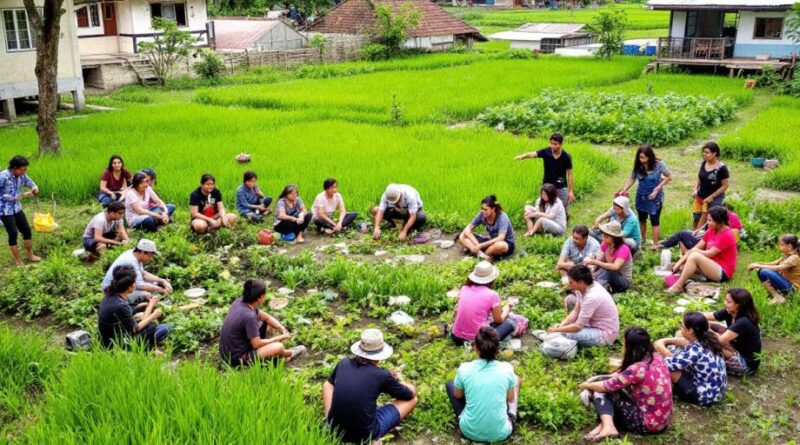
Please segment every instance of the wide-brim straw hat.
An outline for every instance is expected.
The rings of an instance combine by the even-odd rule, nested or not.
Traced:
[[[487,261],[482,261],[476,265],[472,273],[468,277],[471,282],[478,284],[487,284],[496,280],[499,275],[499,269]]]
[[[355,343],[351,346],[351,351],[354,355],[371,360],[380,361],[388,359],[393,353],[393,348],[384,342],[382,332],[378,329],[369,328],[362,331],[361,340]]]
[[[624,237],[622,232],[620,223],[616,221],[611,221],[605,224],[601,224],[599,228],[600,228],[601,232],[613,237]]]
[[[400,187],[396,184],[389,184],[386,189],[385,194],[387,201],[391,204],[396,204],[399,200],[401,196],[401,192]]]

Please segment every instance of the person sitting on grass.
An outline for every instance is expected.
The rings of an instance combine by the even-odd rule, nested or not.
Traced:
[[[255,172],[251,171],[246,171],[243,175],[243,182],[238,188],[236,192],[236,204],[238,212],[244,218],[252,222],[260,222],[263,217],[269,214],[270,209],[268,208],[272,201],[272,197],[266,196],[260,189],[257,184],[257,176]]]
[[[150,186],[150,177],[146,174],[142,172],[138,172],[133,177],[131,186],[125,193],[126,219],[129,227],[133,229],[140,229],[147,232],[155,232],[160,225],[168,224],[176,207],[172,204],[165,204],[153,190]]]
[[[137,323],[134,318],[132,309],[128,302],[131,295],[135,291],[138,274],[134,268],[128,265],[123,265],[113,269],[113,277],[100,304],[98,312],[98,330],[102,345],[107,348],[117,345],[127,345],[128,340],[141,341],[148,350],[153,348],[171,332],[171,326],[167,324],[157,326],[156,322],[162,315],[162,311],[156,307],[159,301],[159,297],[152,297],[146,305],[141,320]]]
[[[707,320],[714,322],[725,322],[725,326],[718,323],[712,323],[711,327],[718,335],[718,339],[724,348],[723,353],[728,374],[739,376],[756,372],[760,364],[760,354],[762,350],[762,343],[759,325],[760,315],[749,291],[741,288],[730,288],[726,293],[724,309],[704,314]]]
[[[589,230],[587,226],[583,225],[576,225],[573,229],[570,237],[564,243],[556,266],[556,270],[561,276],[562,284],[568,285],[567,271],[572,267],[578,264],[583,264],[585,260],[595,255],[600,250],[600,246],[599,242],[589,235]]]
[[[491,443],[505,441],[512,435],[516,421],[521,380],[516,375],[510,363],[497,361],[496,357],[500,349],[500,338],[494,329],[484,326],[479,329],[473,344],[473,350],[480,358],[460,365],[454,380],[450,380],[446,385],[446,391],[456,416],[460,433],[466,438],[473,441]]]
[[[299,196],[298,187],[290,183],[282,191],[276,204],[274,227],[275,231],[281,234],[282,240],[290,242],[296,241],[299,243],[305,243],[304,233],[310,222],[312,217],[307,211],[303,201]]]
[[[596,240],[601,241],[602,233],[599,229],[600,225],[606,220],[615,221],[620,224],[625,244],[631,249],[632,253],[636,253],[639,250],[641,241],[641,234],[639,221],[630,208],[630,201],[628,197],[620,195],[614,197],[612,208],[595,219],[592,233],[591,234]]]
[[[624,333],[624,352],[621,367],[611,376],[595,376],[578,385],[580,390],[588,391],[600,421],[591,432],[584,436],[584,440],[590,442],[598,442],[619,437],[620,430],[642,435],[649,435],[664,432],[670,423],[673,411],[672,388],[669,371],[662,356],[654,350],[650,335],[643,327],[629,327]]]
[[[496,330],[501,341],[511,335],[515,329],[515,324],[509,317],[511,305],[502,303],[497,293],[492,289],[492,285],[499,275],[499,269],[485,260],[476,265],[472,273],[470,273],[464,285],[460,290],[454,323],[449,336],[454,343],[459,346],[472,341],[480,328],[487,325]]]
[[[483,260],[491,261],[512,255],[515,249],[515,235],[509,217],[503,210],[495,195],[490,195],[481,200],[481,210],[474,218],[471,223],[463,229],[458,238],[464,249],[464,253],[472,254]],[[474,234],[473,230],[480,226],[486,227],[487,235]]]
[[[20,266],[24,264],[20,255],[17,243],[18,233],[22,234],[28,260],[32,262],[39,262],[41,259],[33,253],[32,232],[21,204],[21,199],[33,197],[39,195],[39,190],[35,183],[27,176],[29,162],[24,156],[15,156],[10,160],[8,168],[0,173],[0,222],[8,234],[8,243],[15,265]],[[29,191],[23,191],[24,187],[28,187]]]
[[[215,231],[223,227],[232,227],[238,218],[235,214],[227,213],[223,202],[223,198],[220,190],[215,187],[216,181],[214,176],[208,173],[201,175],[200,186],[190,194],[189,202],[191,219],[191,227],[194,232],[199,235]]]
[[[125,210],[125,205],[120,201],[111,201],[103,212],[99,213],[92,218],[86,228],[83,235],[83,245],[86,252],[90,253],[93,257],[99,257],[108,247],[125,245],[130,241],[122,220]]]
[[[124,192],[132,182],[132,174],[124,167],[124,163],[121,157],[115,154],[111,156],[107,168],[101,176],[99,186],[100,192],[98,196],[98,201],[103,207],[107,207],[111,202],[124,200]]]
[[[561,333],[568,338],[576,340],[579,346],[591,346],[610,345],[615,342],[619,329],[619,314],[614,300],[602,285],[595,283],[590,269],[584,265],[576,265],[568,270],[569,286],[574,293],[565,299],[565,306],[569,306],[574,300],[574,307],[566,318],[558,324],[547,329],[548,333]]]
[[[657,249],[668,249],[679,246],[682,255],[694,247],[697,243],[701,241],[704,234],[708,227],[707,223],[701,227],[694,231],[688,230],[679,231],[663,241],[658,245]],[[743,234],[743,226],[739,217],[736,213],[732,205],[727,202],[722,205],[727,209],[728,221],[728,226],[731,230],[737,242]]]
[[[789,294],[800,290],[800,243],[797,236],[793,234],[785,234],[779,238],[779,249],[783,256],[777,260],[767,263],[751,263],[748,267],[748,271],[757,270],[758,277],[762,284],[772,297],[769,304],[781,304],[786,302],[785,294]]]
[[[249,279],[244,282],[242,297],[233,302],[224,321],[220,334],[219,350],[223,361],[235,368],[248,366],[257,360],[263,361],[283,358],[287,363],[307,351],[304,345],[300,345],[287,349],[282,342],[291,338],[291,333],[275,318],[258,308],[264,304],[266,297],[266,284],[259,280]],[[267,327],[280,331],[280,335],[271,338],[267,337]]]
[[[542,186],[540,196],[536,201],[534,206],[525,206],[524,211],[524,218],[526,222],[527,228],[526,236],[531,236],[537,233],[548,233],[557,236],[562,235],[566,229],[567,221],[566,212],[563,204],[557,194],[557,191],[554,185],[548,183]]]
[[[153,294],[170,294],[173,290],[168,280],[159,277],[144,270],[144,265],[151,263],[158,251],[155,243],[148,239],[140,239],[134,249],[130,249],[124,252],[117,257],[107,271],[101,286],[102,292],[107,293],[113,278],[113,271],[120,266],[130,266],[136,273],[136,288],[127,295],[128,301],[136,313],[145,307]]]
[[[718,206],[709,210],[708,229],[700,242],[682,256],[673,267],[673,272],[680,272],[680,276],[667,291],[672,294],[684,292],[686,282],[697,273],[711,281],[720,282],[727,282],[732,278],[736,268],[737,256],[737,244],[734,236],[728,225],[728,216],[727,211],[724,207]]]
[[[607,288],[612,293],[624,292],[629,288],[632,281],[633,257],[629,246],[624,243],[623,236],[620,225],[617,221],[611,221],[599,227],[603,235],[603,241],[600,247],[600,251],[585,260],[584,264],[592,268],[595,280],[600,285]]]
[[[557,194],[563,205],[569,220],[569,207],[571,203],[575,201],[572,157],[563,148],[564,136],[559,133],[553,133],[549,139],[549,146],[539,150],[518,155],[513,159],[520,160],[532,158],[538,158],[543,160],[543,180],[542,184],[550,184],[556,187]]]
[[[662,339],[655,342],[654,346],[656,350],[666,358],[667,367],[670,371],[673,384],[673,393],[680,399],[686,402],[703,406],[709,406],[722,400],[725,394],[727,383],[727,376],[722,344],[719,342],[717,334],[710,330],[708,321],[702,313],[696,312],[688,312],[683,316],[679,337]],[[674,353],[669,347],[673,347]]]
[[[312,207],[312,222],[317,226],[318,230],[330,235],[338,233],[351,226],[358,216],[358,212],[347,212],[345,206],[342,196],[338,191],[338,180],[331,178],[327,178],[323,183],[323,191],[318,194],[315,198]],[[334,220],[334,216],[338,210],[338,217]]]
[[[413,411],[418,402],[416,389],[412,384],[401,381],[400,372],[388,370],[378,366],[380,362],[389,358],[393,352],[393,348],[384,342],[382,332],[377,329],[365,329],[361,334],[361,339],[350,347],[354,358],[343,358],[336,366],[322,387],[323,406],[326,423],[339,434],[344,442],[353,443],[369,443],[369,441],[379,441]],[[379,396],[384,393],[393,398],[390,402],[380,407],[376,403]]]
[[[392,226],[394,220],[402,220],[403,225],[398,234],[398,240],[405,242],[412,231],[419,230],[427,223],[427,217],[423,209],[423,203],[417,190],[409,185],[401,184],[389,184],[381,197],[379,205],[373,208],[371,212],[374,217],[374,224],[373,239],[378,240],[381,236],[381,224],[384,220]]]

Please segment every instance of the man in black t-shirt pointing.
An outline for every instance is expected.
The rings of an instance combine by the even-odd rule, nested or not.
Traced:
[[[573,168],[571,157],[567,152],[562,149],[563,137],[560,133],[553,133],[549,140],[549,147],[516,156],[514,160],[522,160],[530,158],[541,158],[543,161],[543,184],[549,183],[556,187],[559,199],[561,200],[569,219],[569,205],[575,200],[573,174],[572,170]]]

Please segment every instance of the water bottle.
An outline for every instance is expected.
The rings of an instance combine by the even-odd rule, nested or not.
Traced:
[[[660,260],[660,264],[662,269],[666,269],[670,266],[672,258],[671,257],[671,250],[669,249],[662,249],[661,251]]]

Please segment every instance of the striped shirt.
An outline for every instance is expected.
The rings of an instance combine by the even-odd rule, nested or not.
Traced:
[[[9,168],[0,172],[0,215],[7,216],[13,215],[22,211],[22,206],[19,199],[23,192],[23,186],[32,189],[37,187],[35,183],[25,174],[15,177]]]

